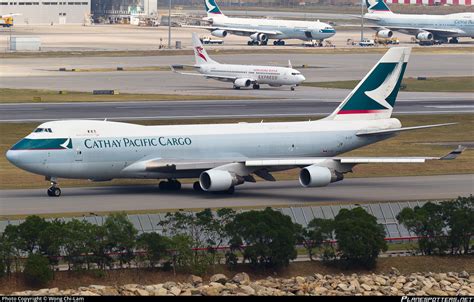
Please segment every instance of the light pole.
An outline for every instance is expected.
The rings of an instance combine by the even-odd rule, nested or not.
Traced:
[[[168,49],[171,49],[171,0],[169,0],[169,4],[168,21]]]
[[[361,41],[363,41],[364,37],[364,17],[363,19],[364,13],[364,0],[361,0]]]

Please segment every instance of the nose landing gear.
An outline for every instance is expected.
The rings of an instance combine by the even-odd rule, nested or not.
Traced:
[[[51,183],[51,187],[47,189],[47,195],[51,197],[57,197],[61,196],[61,190],[58,185],[55,179],[53,178],[50,179]]]

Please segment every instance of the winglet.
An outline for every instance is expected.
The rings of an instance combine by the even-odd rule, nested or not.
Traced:
[[[457,158],[463,151],[467,149],[467,147],[461,145],[457,145],[459,146],[446,155],[440,158],[440,160],[453,160]]]

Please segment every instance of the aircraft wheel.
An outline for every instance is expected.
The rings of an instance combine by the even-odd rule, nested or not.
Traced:
[[[167,181],[161,181],[159,184],[159,189],[165,191],[179,191],[181,188],[181,184],[179,181],[175,180],[171,180]]]
[[[225,190],[225,193],[230,195],[234,194],[235,190],[235,186],[231,186],[226,192]]]
[[[48,196],[53,197],[58,197],[61,195],[61,191],[60,188],[56,187],[50,187],[47,191]]]
[[[292,92],[293,91],[295,90],[295,87],[292,87],[290,88]]]
[[[278,42],[279,41],[273,41],[273,44],[274,46],[279,45]]]
[[[181,190],[182,185],[181,184],[179,181],[175,180],[173,183],[173,189],[177,191]]]
[[[203,192],[203,190],[201,186],[200,185],[199,181],[197,181],[193,183],[193,187],[194,191],[199,192]]]
[[[239,86],[235,86],[234,84],[233,89],[239,90],[237,89],[241,89],[240,88]]]
[[[160,181],[159,185],[159,189],[164,191],[168,189],[168,182],[164,181]]]
[[[259,84],[255,84],[251,87],[254,89],[260,89],[260,85]]]

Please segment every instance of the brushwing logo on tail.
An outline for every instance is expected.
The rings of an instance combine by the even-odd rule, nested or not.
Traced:
[[[213,0],[209,0],[205,0],[205,2],[206,8],[208,13],[218,14],[222,14],[221,13],[217,6],[212,4],[211,5],[211,1],[214,3]]]
[[[196,50],[199,57],[200,57],[207,62],[207,60],[206,56],[202,53],[203,49],[202,47],[198,46],[194,48],[196,49]]]
[[[390,12],[390,10],[386,3],[385,4],[384,0],[371,0],[373,1],[367,0],[367,6],[370,11],[379,12]],[[376,3],[373,3],[374,2]]]
[[[370,91],[366,91],[365,94],[373,100],[378,103],[386,109],[393,109],[393,107],[388,103],[386,99],[390,96],[397,85],[403,65],[404,56],[403,55],[394,70],[388,75],[384,81],[379,87],[375,89]]]

